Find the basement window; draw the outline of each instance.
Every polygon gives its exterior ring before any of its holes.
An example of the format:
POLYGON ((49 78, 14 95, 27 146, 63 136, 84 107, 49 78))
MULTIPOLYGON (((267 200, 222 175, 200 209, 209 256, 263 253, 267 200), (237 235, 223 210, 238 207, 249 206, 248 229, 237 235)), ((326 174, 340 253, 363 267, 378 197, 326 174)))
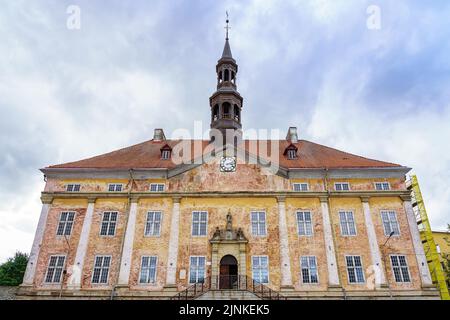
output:
POLYGON ((66 187, 66 191, 69 192, 78 192, 80 191, 81 185, 79 184, 68 184, 66 187))

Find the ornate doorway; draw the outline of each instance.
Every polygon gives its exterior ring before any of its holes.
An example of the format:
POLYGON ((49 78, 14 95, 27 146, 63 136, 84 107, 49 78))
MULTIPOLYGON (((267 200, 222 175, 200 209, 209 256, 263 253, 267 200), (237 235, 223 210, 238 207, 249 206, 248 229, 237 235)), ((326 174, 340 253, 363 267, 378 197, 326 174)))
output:
POLYGON ((226 289, 233 289, 237 288, 238 284, 238 264, 237 260, 234 256, 230 255, 226 255, 221 259, 220 264, 219 287, 221 290, 226 289))

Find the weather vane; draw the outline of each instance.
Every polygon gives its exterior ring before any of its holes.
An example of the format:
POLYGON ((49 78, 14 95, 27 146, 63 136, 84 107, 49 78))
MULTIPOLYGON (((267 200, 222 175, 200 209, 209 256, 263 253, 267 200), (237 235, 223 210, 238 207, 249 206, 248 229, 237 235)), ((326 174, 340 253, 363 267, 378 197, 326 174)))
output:
POLYGON ((227 10, 226 13, 226 17, 227 17, 226 21, 226 25, 225 30, 226 28, 226 40, 229 40, 229 29, 231 29, 231 27, 229 25, 229 15, 227 10))

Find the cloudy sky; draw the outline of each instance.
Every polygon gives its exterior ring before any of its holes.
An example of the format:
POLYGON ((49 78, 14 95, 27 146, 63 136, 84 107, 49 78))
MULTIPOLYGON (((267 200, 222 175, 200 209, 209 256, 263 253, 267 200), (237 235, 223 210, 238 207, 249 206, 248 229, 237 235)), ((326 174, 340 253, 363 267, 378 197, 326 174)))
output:
POLYGON ((40 192, 44 186, 43 175, 37 170, 48 165, 81 159, 151 139, 154 127, 163 127, 168 135, 178 128, 191 129, 195 120, 202 120, 206 129, 209 122, 208 98, 215 89, 215 65, 223 49, 225 10, 230 13, 232 27, 230 34, 232 51, 239 64, 238 87, 244 98, 243 128, 287 130, 288 126, 296 125, 302 138, 368 157, 399 163, 413 168, 419 177, 433 227, 442 230, 450 220, 450 21, 450 1, 386 0, 210 1, 185 0, 139 1, 62 0, 44 1, 0 0, 0 179, 0 263, 17 250, 29 252, 40 211, 40 192), (72 15, 66 11, 71 4, 80 8, 80 29, 69 29, 66 22, 72 15), (377 5, 381 19, 377 25, 377 16, 371 5, 377 5))

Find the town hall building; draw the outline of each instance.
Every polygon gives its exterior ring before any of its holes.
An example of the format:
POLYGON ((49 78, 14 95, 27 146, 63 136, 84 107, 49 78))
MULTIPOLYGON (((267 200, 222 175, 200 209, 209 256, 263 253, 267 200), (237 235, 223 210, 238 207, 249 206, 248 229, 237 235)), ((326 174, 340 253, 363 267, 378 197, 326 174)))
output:
POLYGON ((232 54, 227 34, 223 53, 216 66, 217 89, 210 98, 210 140, 167 140, 163 129, 156 129, 152 140, 91 158, 42 168, 46 183, 41 197, 42 208, 26 272, 18 294, 21 299, 158 299, 216 297, 213 293, 230 291, 249 292, 250 297, 301 299, 439 299, 439 294, 433 286, 412 207, 411 196, 405 185, 405 176, 411 169, 401 165, 365 158, 301 139, 296 127, 289 127, 285 140, 246 140, 242 138, 242 118, 245 114, 244 100, 237 90, 238 65, 232 54))

